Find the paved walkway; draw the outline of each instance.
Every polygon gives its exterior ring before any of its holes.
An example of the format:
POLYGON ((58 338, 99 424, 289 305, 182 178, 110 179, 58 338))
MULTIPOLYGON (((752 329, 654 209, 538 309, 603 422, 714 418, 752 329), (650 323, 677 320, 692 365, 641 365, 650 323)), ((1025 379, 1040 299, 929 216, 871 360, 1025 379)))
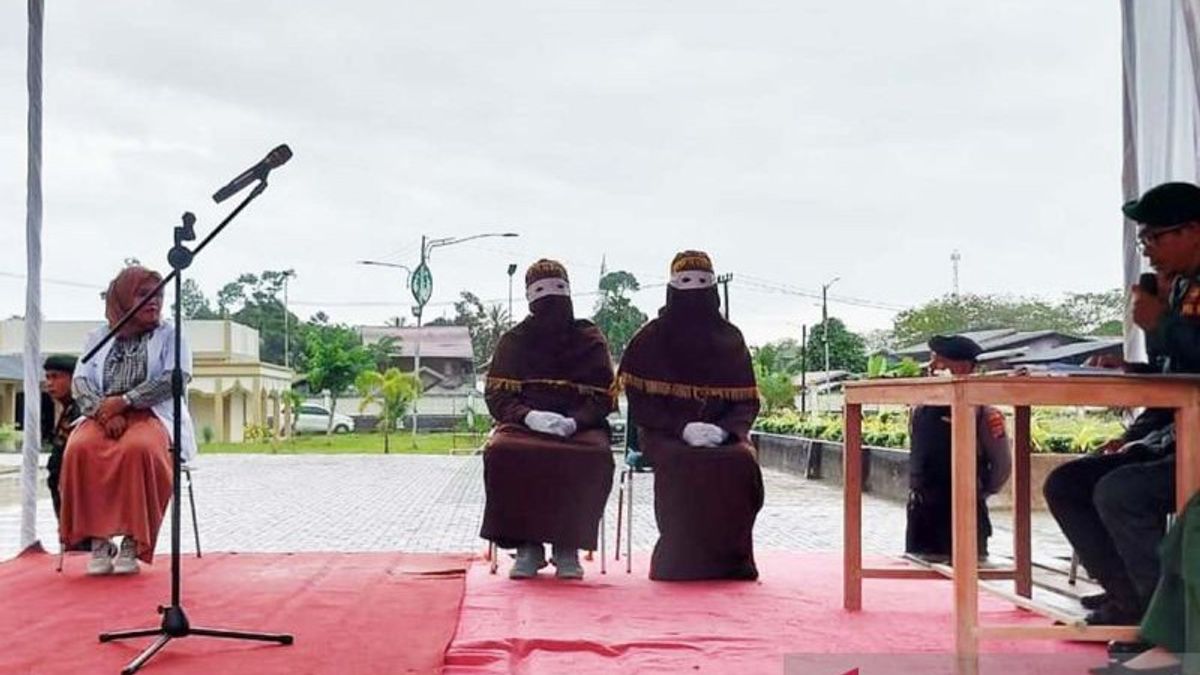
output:
MULTIPOLYGON (((484 543, 477 537, 484 501, 481 458, 477 456, 369 455, 212 455, 200 457, 194 477, 202 546, 208 551, 275 552, 302 551, 399 551, 420 552, 483 551, 484 543)), ((792 475, 766 470, 766 502, 755 527, 757 548, 797 551, 826 551, 842 549, 842 506, 840 489, 792 475)), ((894 553, 903 550, 904 505, 867 496, 864 503, 864 547, 867 552, 894 553)), ((0 561, 14 556, 18 549, 20 513, 17 474, 0 474, 0 561)), ((634 550, 649 551, 655 540, 652 475, 638 475, 635 487, 634 550)), ((1034 559, 1061 563, 1070 551, 1051 518, 1046 513, 1034 513, 1034 559)), ((39 533, 48 549, 57 550, 55 521, 43 478, 38 509, 39 533)), ((990 541, 993 554, 1011 553, 1010 513, 993 512, 997 532, 990 541)), ((185 497, 183 537, 184 552, 194 551, 190 518, 185 497)), ((608 538, 611 545, 615 525, 617 492, 615 483, 608 507, 608 538)), ((159 553, 169 550, 169 517, 158 542, 159 553)))

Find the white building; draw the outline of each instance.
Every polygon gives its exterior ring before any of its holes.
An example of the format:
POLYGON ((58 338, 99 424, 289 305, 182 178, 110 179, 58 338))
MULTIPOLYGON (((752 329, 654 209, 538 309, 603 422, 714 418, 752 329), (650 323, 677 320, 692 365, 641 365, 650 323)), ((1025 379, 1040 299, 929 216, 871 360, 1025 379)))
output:
MULTIPOLYGON (((195 372, 189 386, 189 405, 201 444, 209 436, 214 441, 242 442, 245 427, 281 423, 281 394, 290 388, 293 373, 289 368, 260 361, 258 331, 229 320, 185 321, 185 330, 193 352, 195 372)), ((45 355, 60 353, 80 356, 85 335, 103 324, 98 321, 46 321, 42 331, 42 350, 45 355)), ((22 380, 8 369, 0 369, 0 425, 13 425, 19 416, 17 399, 23 388, 22 380)), ((17 318, 0 321, 0 352, 11 365, 14 355, 19 364, 24 345, 24 320, 17 318)))

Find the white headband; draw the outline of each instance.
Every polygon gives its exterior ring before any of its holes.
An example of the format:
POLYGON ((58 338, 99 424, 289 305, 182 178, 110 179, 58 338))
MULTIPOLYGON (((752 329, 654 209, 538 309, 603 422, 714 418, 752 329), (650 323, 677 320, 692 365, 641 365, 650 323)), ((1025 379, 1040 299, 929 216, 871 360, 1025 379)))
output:
POLYGON ((696 290, 710 288, 716 286, 716 277, 714 273, 703 271, 691 271, 685 270, 672 275, 669 284, 672 287, 679 290, 696 290))
POLYGON ((568 281, 559 277, 547 277, 534 282, 528 285, 526 289, 526 295, 527 301, 531 303, 542 298, 550 296, 561 296, 570 297, 571 293, 568 281))

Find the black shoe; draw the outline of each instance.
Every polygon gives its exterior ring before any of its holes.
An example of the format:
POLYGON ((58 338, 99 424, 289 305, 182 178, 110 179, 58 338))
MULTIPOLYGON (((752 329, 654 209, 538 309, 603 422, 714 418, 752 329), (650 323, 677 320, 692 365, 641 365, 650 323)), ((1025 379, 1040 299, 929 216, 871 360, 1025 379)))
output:
POLYGON ((1108 643, 1107 649, 1109 657, 1114 661, 1123 662, 1151 649, 1154 645, 1150 643, 1142 641, 1112 641, 1108 643))
POLYGON ((1089 613, 1084 621, 1089 625, 1098 626, 1124 626, 1137 625, 1141 619, 1141 613, 1124 605, 1110 601, 1089 613))
POLYGON ((1083 608, 1089 610, 1097 610, 1109 600, 1109 595, 1102 591, 1101 593, 1080 597, 1079 601, 1083 608))

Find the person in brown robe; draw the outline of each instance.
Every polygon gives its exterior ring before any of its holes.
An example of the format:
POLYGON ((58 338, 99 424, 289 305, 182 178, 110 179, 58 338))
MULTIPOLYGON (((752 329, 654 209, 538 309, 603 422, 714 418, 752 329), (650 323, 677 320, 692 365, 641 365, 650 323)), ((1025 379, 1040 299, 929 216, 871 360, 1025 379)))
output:
MULTIPOLYGON (((162 292, 153 297, 89 363, 76 369, 73 384, 77 404, 84 419, 70 435, 66 445, 60 485, 62 497, 59 531, 61 543, 68 547, 90 541, 92 554, 88 567, 88 575, 133 574, 139 572, 138 561, 152 562, 155 543, 173 488, 169 430, 154 410, 171 397, 170 371, 162 372, 162 359, 155 346, 169 343, 172 327, 161 322, 162 292), (123 534, 119 550, 111 539, 123 534)), ((108 327, 90 333, 85 352, 143 298, 153 293, 161 275, 138 265, 123 269, 110 284, 105 296, 108 327)))
POLYGON ((711 260, 703 252, 685 251, 674 258, 665 308, 635 335, 623 356, 618 375, 627 395, 631 423, 637 426, 640 448, 655 475, 655 512, 660 535, 651 560, 651 580, 756 579, 758 574, 753 555, 753 526, 764 499, 763 480, 748 434, 759 411, 759 398, 750 354, 740 331, 722 317, 711 260))
POLYGON ((504 548, 517 548, 517 558, 509 576, 516 579, 531 578, 546 564, 544 544, 550 543, 558 578, 582 579, 583 569, 578 560, 578 549, 595 550, 599 522, 612 485, 614 466, 606 416, 615 409, 613 366, 604 336, 592 322, 574 319, 567 270, 557 262, 543 259, 529 268, 526 278, 530 315, 500 338, 487 375, 486 402, 497 425, 484 450, 485 508, 481 536, 504 548))

